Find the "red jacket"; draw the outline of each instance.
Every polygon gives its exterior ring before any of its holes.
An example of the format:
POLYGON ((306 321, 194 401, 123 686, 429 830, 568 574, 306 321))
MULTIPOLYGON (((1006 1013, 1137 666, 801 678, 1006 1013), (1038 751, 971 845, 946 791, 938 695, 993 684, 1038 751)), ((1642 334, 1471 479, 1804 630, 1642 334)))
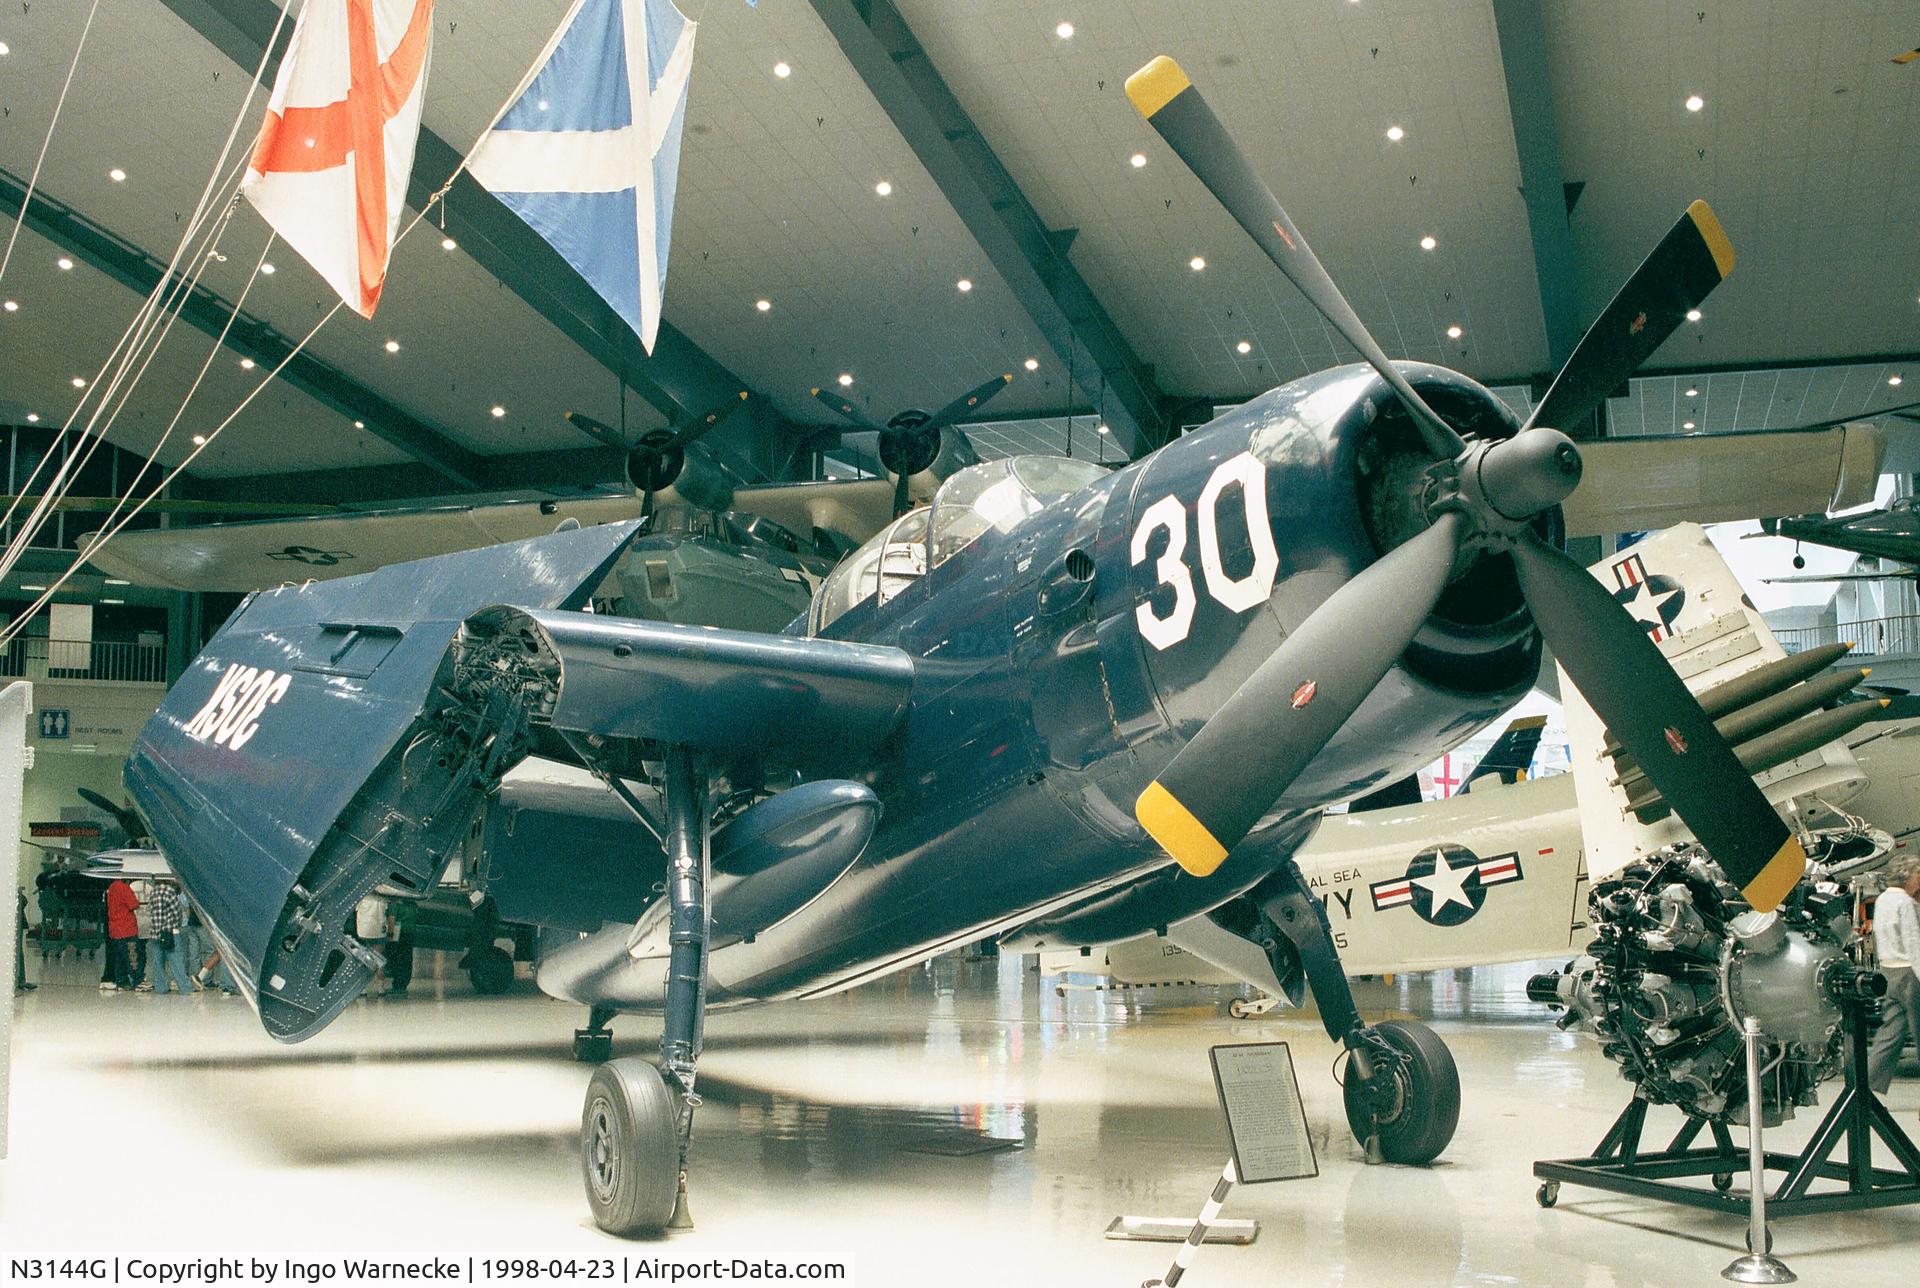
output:
POLYGON ((115 880, 109 884, 106 895, 108 937, 112 939, 127 939, 136 937, 138 932, 135 910, 140 903, 128 883, 122 880, 115 880))

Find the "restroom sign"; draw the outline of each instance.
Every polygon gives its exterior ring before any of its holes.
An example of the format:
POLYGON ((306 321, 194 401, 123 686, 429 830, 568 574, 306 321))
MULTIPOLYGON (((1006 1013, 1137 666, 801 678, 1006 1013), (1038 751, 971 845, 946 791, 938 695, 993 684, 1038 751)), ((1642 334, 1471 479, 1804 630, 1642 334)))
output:
POLYGON ((63 740, 68 738, 71 730, 70 710, 49 708, 39 711, 39 737, 44 740, 63 740))

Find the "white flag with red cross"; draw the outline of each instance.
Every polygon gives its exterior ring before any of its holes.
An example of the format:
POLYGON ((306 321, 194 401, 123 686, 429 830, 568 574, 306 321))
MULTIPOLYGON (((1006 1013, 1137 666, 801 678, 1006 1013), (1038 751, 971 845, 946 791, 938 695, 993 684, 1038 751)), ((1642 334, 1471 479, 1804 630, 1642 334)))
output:
POLYGON ((299 15, 241 191, 281 238, 303 256, 351 308, 370 318, 377 306, 404 204, 420 123, 432 33, 432 0, 310 0, 299 15))

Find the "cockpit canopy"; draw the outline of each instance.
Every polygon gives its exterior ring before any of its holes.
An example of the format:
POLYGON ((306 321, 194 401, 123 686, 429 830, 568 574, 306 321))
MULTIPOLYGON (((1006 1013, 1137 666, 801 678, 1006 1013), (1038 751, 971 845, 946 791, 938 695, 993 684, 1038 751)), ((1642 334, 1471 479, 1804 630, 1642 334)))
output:
POLYGON ((976 464, 954 474, 941 485, 931 505, 908 512, 841 562, 821 585, 813 599, 808 622, 808 634, 816 634, 852 608, 873 596, 882 604, 990 531, 1008 532, 1029 515, 1106 477, 1109 468, 1090 462, 1043 456, 1020 456, 976 464))

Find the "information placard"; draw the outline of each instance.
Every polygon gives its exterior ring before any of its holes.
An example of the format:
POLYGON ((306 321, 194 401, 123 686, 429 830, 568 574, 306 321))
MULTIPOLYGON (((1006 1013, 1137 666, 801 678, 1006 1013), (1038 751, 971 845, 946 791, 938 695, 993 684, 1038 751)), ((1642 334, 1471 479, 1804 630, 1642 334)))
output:
POLYGON ((1316 1177, 1318 1170, 1289 1047, 1285 1042, 1213 1046, 1210 1051, 1216 1087, 1227 1120, 1238 1180, 1243 1184, 1316 1177))

